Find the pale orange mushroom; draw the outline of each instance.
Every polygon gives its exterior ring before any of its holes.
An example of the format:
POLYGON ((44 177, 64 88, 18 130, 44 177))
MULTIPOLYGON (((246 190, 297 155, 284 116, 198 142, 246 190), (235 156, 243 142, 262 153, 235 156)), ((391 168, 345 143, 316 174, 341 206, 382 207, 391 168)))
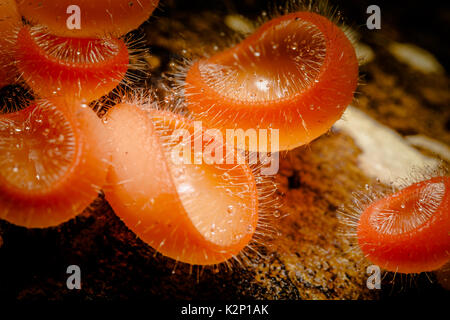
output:
POLYGON ((160 0, 16 0, 20 13, 29 21, 33 23, 46 26, 52 34, 60 36, 86 38, 93 37, 116 36, 121 36, 138 27, 149 18, 158 4, 160 0), (75 22, 80 22, 79 29, 75 22))
POLYGON ((434 178, 413 184, 393 194, 389 195, 374 202, 367 207, 360 216, 357 228, 357 236, 359 247, 370 261, 389 271, 403 273, 417 273, 436 270, 446 264, 450 259, 450 177, 435 177, 434 178))
POLYGON ((17 38, 15 55, 17 60, 17 67, 23 75, 25 82, 41 97, 71 101, 76 100, 81 102, 88 103, 105 95, 115 88, 124 78, 129 66, 129 53, 125 42, 121 39, 106 38, 102 39, 88 38, 70 38, 54 36, 43 32, 41 28, 25 26, 20 31, 17 38))
MULTIPOLYGON (((273 19, 263 25, 239 44, 193 64, 187 72, 185 90, 187 105, 196 119, 200 119, 209 127, 219 128, 225 133, 227 129, 240 128, 244 130, 255 129, 279 130, 279 147, 269 151, 289 150, 307 143, 328 131, 341 116, 348 104, 352 101, 358 78, 358 63, 354 48, 344 32, 340 28, 327 18, 312 12, 297 12, 273 19)), ((266 152, 264 146, 242 145, 248 150, 266 152)))
POLYGON ((167 111, 161 111, 153 109, 145 110, 134 104, 118 104, 107 113, 106 124, 113 142, 112 166, 108 178, 109 185, 105 190, 106 198, 116 213, 133 232, 163 255, 189 264, 207 265, 221 263, 239 254, 251 240, 256 228, 258 217, 258 202, 255 180, 249 167, 245 162, 241 164, 193 163, 195 156, 199 157, 198 150, 194 153, 193 140, 200 139, 208 142, 199 151, 204 152, 207 145, 215 144, 215 150, 223 150, 224 144, 203 132, 195 139, 193 123, 187 119, 167 111), (185 140, 179 142, 176 138, 181 131, 185 140), (186 153, 181 153, 176 149, 180 147, 185 148, 186 153))
POLYGON ((33 228, 41 228, 55 226, 74 217, 83 211, 97 196, 105 182, 109 160, 109 148, 105 148, 107 140, 102 122, 92 110, 78 106, 59 108, 49 102, 32 105, 17 112, 0 115, 0 218, 17 225, 33 228))

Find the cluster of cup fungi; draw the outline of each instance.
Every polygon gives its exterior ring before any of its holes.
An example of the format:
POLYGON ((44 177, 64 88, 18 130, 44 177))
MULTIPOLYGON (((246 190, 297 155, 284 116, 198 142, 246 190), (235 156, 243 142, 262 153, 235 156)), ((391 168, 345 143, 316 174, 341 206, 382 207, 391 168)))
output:
MULTIPOLYGON (((263 212, 261 180, 243 155, 253 152, 265 151, 248 144, 239 146, 244 152, 236 150, 204 129, 211 128, 224 134, 227 129, 279 129, 279 144, 271 152, 287 151, 310 142, 328 131, 352 101, 358 80, 358 61, 351 41, 337 19, 322 15, 311 5, 295 12, 283 14, 265 22, 252 34, 234 46, 193 62, 186 67, 177 94, 188 111, 183 113, 131 95, 109 108, 105 115, 99 116, 91 107, 93 103, 127 81, 127 70, 132 67, 132 51, 124 36, 147 20, 158 4, 158 0, 87 1, 83 0, 0 0, 0 83, 2 87, 18 82, 33 93, 34 99, 23 99, 19 107, 1 111, 0 117, 0 219, 28 228, 44 228, 58 225, 80 214, 102 191, 115 213, 139 238, 162 254, 178 261, 195 265, 215 265, 237 257, 265 229, 270 229, 270 221, 263 212), (204 144, 196 151, 188 142, 187 153, 175 152, 179 146, 173 137, 181 128, 190 143, 199 138, 204 144), (68 8, 75 4, 79 8, 81 28, 69 29, 67 25, 68 8), (206 149, 215 151, 216 162, 195 161, 206 149), (196 135, 194 121, 202 121, 204 128, 196 135)), ((345 215, 344 220, 353 226, 359 247, 368 259, 386 270, 403 273, 417 273, 439 269, 449 260, 450 244, 449 238, 450 222, 449 212, 450 180, 446 175, 416 183, 394 193, 385 195, 365 205, 355 215, 345 215)))

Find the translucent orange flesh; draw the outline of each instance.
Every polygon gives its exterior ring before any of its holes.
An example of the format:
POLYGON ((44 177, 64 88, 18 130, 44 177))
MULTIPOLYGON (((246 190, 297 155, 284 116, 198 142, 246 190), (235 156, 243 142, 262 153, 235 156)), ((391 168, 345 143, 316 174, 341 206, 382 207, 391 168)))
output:
POLYGON ((0 0, 0 88, 13 82, 17 74, 14 64, 14 35, 21 24, 21 18, 17 10, 16 4, 14 0, 0 0))
POLYGON ((87 108, 58 108, 50 104, 32 105, 20 111, 0 116, 0 218, 21 226, 32 228, 40 228, 54 226, 66 221, 80 213, 97 197, 99 189, 103 186, 106 180, 107 166, 104 160, 109 160, 108 149, 103 147, 106 141, 105 130, 101 121, 93 111, 87 108))
POLYGON ((108 93, 120 83, 127 72, 129 61, 128 49, 122 39, 75 39, 59 37, 42 33, 37 29, 32 29, 23 26, 18 35, 16 49, 17 66, 29 86, 42 97, 60 98, 70 101, 76 100, 88 103, 108 93))
MULTIPOLYGON (((169 112, 153 110, 144 112, 137 105, 121 104, 114 107, 107 115, 107 128, 114 144, 111 169, 108 178, 109 184, 105 191, 106 198, 116 213, 135 234, 165 256, 190 264, 205 265, 220 263, 236 255, 249 243, 255 230, 258 217, 256 185, 249 167, 245 164, 191 164, 176 160, 180 152, 173 152, 180 144, 171 140, 175 129, 185 129, 190 143, 194 129, 192 123, 186 119, 169 112)), ((206 133, 200 133, 200 139, 206 139, 206 133)), ((223 148, 223 144, 216 147, 223 148)), ((212 143, 209 136, 207 140, 212 143)))
POLYGON ((17 0, 18 7, 21 14, 29 21, 36 24, 44 25, 49 29, 50 33, 61 36, 76 37, 102 37, 106 35, 120 36, 140 26, 144 21, 148 19, 158 4, 159 0, 62 0, 17 0), (80 9, 80 29, 68 29, 67 22, 69 19, 69 26, 74 22, 72 18, 74 10, 67 14, 68 8, 73 5, 77 5, 80 9))
MULTIPOLYGON (((342 30, 324 17, 310 12, 298 12, 274 19, 266 23, 253 34, 236 46, 194 64, 187 73, 185 90, 189 109, 208 126, 222 128, 223 131, 234 128, 251 129, 278 129, 280 138, 279 150, 287 150, 308 143, 327 131, 340 118, 346 107, 352 100, 357 83, 358 73, 358 64, 354 48, 342 30)), ((256 147, 246 145, 247 150, 257 151, 256 147)))
POLYGON ((359 246, 370 261, 389 271, 404 273, 417 273, 435 270, 444 265, 450 258, 450 177, 437 177, 429 180, 414 184, 392 195, 375 202, 364 211, 360 218, 357 233, 359 246))

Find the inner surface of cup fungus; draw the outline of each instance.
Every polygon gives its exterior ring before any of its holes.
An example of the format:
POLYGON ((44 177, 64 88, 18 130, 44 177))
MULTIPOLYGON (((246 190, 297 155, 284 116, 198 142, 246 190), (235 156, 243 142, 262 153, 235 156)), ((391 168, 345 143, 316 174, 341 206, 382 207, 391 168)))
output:
POLYGON ((199 265, 208 265, 220 263, 237 255, 252 239, 258 219, 258 199, 255 182, 251 170, 245 162, 229 164, 207 163, 196 164, 193 159, 206 149, 194 150, 194 138, 206 141, 208 146, 215 145, 214 149, 219 150, 225 146, 201 130, 196 137, 193 123, 185 118, 167 111, 152 109, 144 110, 133 104, 119 104, 108 112, 106 120, 108 129, 114 144, 112 159, 113 164, 109 176, 109 184, 105 191, 106 198, 116 213, 134 233, 151 246, 164 255, 182 262, 199 265), (187 153, 178 152, 181 145, 187 153))
POLYGON ((29 21, 35 24, 45 25, 50 33, 61 36, 74 37, 90 37, 121 36, 136 28, 148 19, 158 4, 159 0, 78 0, 16 0, 20 13, 29 21))
POLYGON ((89 102, 99 98, 108 93, 120 83, 126 74, 129 64, 129 53, 125 42, 121 39, 105 38, 101 39, 87 38, 71 38, 59 37, 43 32, 41 27, 31 27, 25 26, 19 32, 17 37, 16 52, 17 65, 22 74, 25 81, 34 91, 43 97, 59 98, 89 102))
POLYGON ((105 130, 101 121, 93 111, 88 108, 74 107, 59 108, 47 102, 42 102, 13 113, 0 114, 0 218, 21 226, 36 228, 55 226, 72 218, 83 211, 97 196, 100 189, 106 181, 107 166, 105 164, 109 156, 108 151, 97 140, 106 141, 105 130))
MULTIPOLYGON (((353 97, 358 77, 358 63, 353 46, 343 31, 326 17, 310 12, 297 12, 276 18, 264 24, 250 36, 237 45, 193 64, 187 73, 185 91, 188 107, 196 117, 201 119, 211 127, 218 127, 223 129, 240 128, 244 129, 269 128, 279 129, 280 141, 279 150, 287 150, 307 143, 329 130, 333 123, 338 120, 353 97)), ((257 151, 251 146, 246 146, 248 150, 257 151)))
POLYGON ((368 206, 360 216, 357 231, 357 237, 360 248, 370 261, 389 271, 404 273, 417 273, 435 270, 443 266, 450 258, 450 177, 436 177, 428 180, 413 184, 391 195, 377 201, 368 206))
POLYGON ((14 0, 0 0, 0 88, 6 85, 13 83, 14 79, 17 74, 14 63, 14 36, 21 24, 21 18, 17 10, 16 4, 14 0))

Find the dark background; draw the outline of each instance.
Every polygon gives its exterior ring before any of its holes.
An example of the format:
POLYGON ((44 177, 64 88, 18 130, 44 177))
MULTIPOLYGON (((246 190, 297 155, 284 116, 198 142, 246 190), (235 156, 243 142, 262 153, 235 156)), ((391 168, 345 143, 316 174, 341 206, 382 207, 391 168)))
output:
MULTIPOLYGON (((450 1, 407 1, 403 0, 395 1, 351 0, 331 0, 327 2, 335 7, 339 8, 350 25, 358 27, 361 32, 369 32, 365 26, 368 15, 366 11, 367 7, 374 4, 379 6, 381 10, 382 30, 388 33, 398 35, 398 41, 413 43, 433 53, 448 71, 450 66, 450 48, 449 44, 450 20, 450 1)), ((201 10, 209 10, 221 12, 235 12, 251 18, 257 17, 264 10, 273 7, 275 3, 283 5, 284 1, 264 0, 216 0, 212 1, 202 0, 185 1, 181 0, 163 0, 161 6, 156 10, 155 16, 170 16, 173 12, 186 11, 197 12, 201 10)))

